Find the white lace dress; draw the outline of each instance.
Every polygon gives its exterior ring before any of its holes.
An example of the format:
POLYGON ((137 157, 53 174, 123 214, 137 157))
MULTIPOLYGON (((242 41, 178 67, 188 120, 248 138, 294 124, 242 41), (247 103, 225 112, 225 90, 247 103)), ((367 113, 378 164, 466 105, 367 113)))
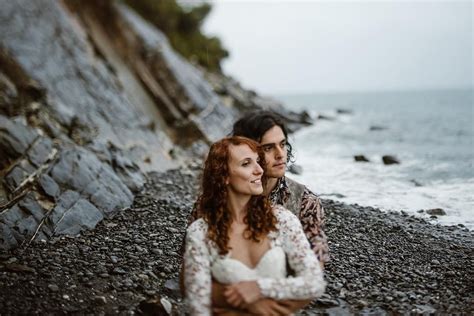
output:
POLYGON ((277 231, 272 232, 268 235, 271 247, 262 257, 256 267, 252 269, 238 260, 232 259, 230 252, 223 256, 218 254, 218 247, 207 238, 207 224, 203 219, 199 219, 192 223, 187 229, 184 259, 184 272, 185 292, 187 308, 191 315, 211 315, 211 297, 212 277, 222 284, 231 284, 243 281, 256 280, 263 296, 279 300, 286 299, 308 299, 320 296, 324 293, 326 283, 323 279, 323 274, 317 258, 311 249, 300 222, 294 214, 280 206, 276 206, 274 210, 277 220, 277 231), (287 257, 290 266, 295 272, 295 277, 287 277, 286 264, 287 257))

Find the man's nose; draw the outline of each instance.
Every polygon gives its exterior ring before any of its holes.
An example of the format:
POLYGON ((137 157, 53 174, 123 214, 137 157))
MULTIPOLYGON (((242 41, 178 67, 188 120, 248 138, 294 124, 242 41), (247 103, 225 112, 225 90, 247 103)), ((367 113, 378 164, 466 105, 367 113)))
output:
POLYGON ((282 158, 283 157, 285 148, 282 148, 278 146, 276 147, 275 148, 275 158, 278 159, 282 158))

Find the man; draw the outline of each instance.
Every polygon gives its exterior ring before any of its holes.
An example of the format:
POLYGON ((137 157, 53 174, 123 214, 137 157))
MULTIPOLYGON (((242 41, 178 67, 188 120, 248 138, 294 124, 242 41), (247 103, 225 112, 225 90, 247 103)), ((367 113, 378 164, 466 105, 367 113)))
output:
MULTIPOLYGON (((260 143, 265 155, 266 164, 265 173, 267 180, 266 188, 264 193, 268 195, 272 203, 282 205, 296 215, 301 221, 303 228, 313 250, 320 261, 322 268, 329 258, 327 240, 323 231, 324 219, 324 211, 319 198, 303 185, 285 176, 287 164, 293 157, 292 147, 288 141, 288 133, 285 125, 278 115, 269 111, 257 111, 248 113, 234 124, 232 134, 236 136, 243 136, 254 140, 260 143)), ((268 299, 258 301, 247 309, 254 314, 269 314, 284 315, 295 311, 306 305, 311 301, 276 301, 268 299)), ((226 302, 224 286, 213 282, 213 305, 221 307, 216 309, 216 314, 229 315, 239 315, 239 313, 231 310, 226 302)), ((190 218, 190 223, 198 217, 194 210, 190 218)))
POLYGON ((238 136, 242 136, 250 138, 260 143, 265 155, 266 165, 265 174, 268 180, 264 194, 268 194, 272 203, 282 205, 286 208, 294 213, 300 220, 304 230, 313 250, 323 266, 329 260, 327 240, 323 231, 324 221, 324 211, 319 198, 306 187, 285 176, 286 168, 288 162, 292 161, 293 156, 292 147, 288 140, 288 133, 284 123, 278 115, 269 111, 258 111, 248 113, 234 124, 232 134, 238 136))

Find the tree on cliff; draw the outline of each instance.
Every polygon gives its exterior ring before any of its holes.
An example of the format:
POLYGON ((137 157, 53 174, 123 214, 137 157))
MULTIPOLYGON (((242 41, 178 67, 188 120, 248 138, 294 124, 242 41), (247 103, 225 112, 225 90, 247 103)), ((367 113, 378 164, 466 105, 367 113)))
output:
POLYGON ((212 71, 221 71, 220 61, 229 56, 229 52, 223 47, 219 38, 215 37, 210 37, 203 34, 200 29, 204 20, 208 15, 213 7, 208 3, 202 3, 198 5, 185 8, 181 7, 175 0, 167 0, 163 1, 153 0, 123 0, 142 16, 161 30, 166 34, 173 48, 190 61, 194 61, 206 68, 212 71))

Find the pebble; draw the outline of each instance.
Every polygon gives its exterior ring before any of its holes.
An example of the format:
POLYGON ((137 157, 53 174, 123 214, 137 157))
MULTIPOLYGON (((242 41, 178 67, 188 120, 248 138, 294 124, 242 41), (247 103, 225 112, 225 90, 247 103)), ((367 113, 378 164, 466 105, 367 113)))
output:
POLYGON ((97 304, 101 305, 105 305, 107 302, 107 300, 105 296, 95 296, 94 298, 94 302, 97 304))
POLYGON ((59 291, 59 287, 55 284, 49 284, 48 287, 52 292, 55 292, 59 291))

